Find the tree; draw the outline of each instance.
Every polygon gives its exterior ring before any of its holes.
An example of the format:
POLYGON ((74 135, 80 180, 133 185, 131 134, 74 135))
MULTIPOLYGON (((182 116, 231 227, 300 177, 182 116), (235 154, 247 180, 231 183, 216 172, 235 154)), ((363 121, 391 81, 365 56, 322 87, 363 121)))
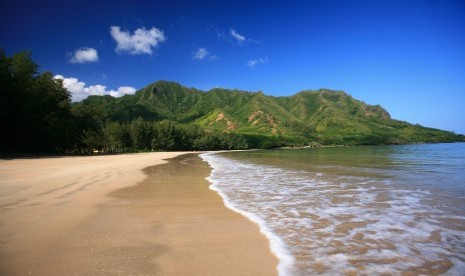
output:
POLYGON ((73 118, 71 113, 70 94, 63 86, 60 80, 55 80, 50 72, 38 73, 39 66, 31 60, 31 52, 21 52, 8 57, 0 49, 0 111, 2 130, 5 135, 1 135, 0 150, 5 151, 49 151, 62 152, 72 144, 69 135, 72 131, 71 127, 73 118))
POLYGON ((128 151, 132 144, 131 137, 129 132, 128 125, 124 123, 121 124, 117 122, 108 122, 103 129, 103 134, 105 142, 105 151, 113 153, 119 153, 128 151))
POLYGON ((152 124, 148 122, 143 120, 139 117, 131 122, 129 129, 130 136, 132 140, 132 144, 134 149, 139 150, 152 150, 153 129, 152 124))
POLYGON ((179 132, 177 128, 173 122, 166 120, 162 120, 164 121, 159 122, 154 125, 154 136, 151 143, 153 148, 157 150, 165 150, 167 151, 176 150, 179 143, 179 132))

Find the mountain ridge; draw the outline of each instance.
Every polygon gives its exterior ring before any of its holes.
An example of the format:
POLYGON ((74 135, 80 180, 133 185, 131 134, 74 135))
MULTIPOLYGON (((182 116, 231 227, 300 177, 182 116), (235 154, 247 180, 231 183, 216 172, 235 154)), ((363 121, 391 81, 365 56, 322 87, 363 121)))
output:
POLYGON ((255 139, 280 139, 282 144, 304 145, 312 142, 325 145, 402 144, 424 142, 442 142, 463 141, 465 137, 451 132, 415 125, 402 121, 392 119, 388 111, 379 105, 370 105, 355 98, 343 91, 325 89, 300 91, 290 96, 282 96, 278 97, 267 95, 260 91, 254 92, 232 89, 214 88, 207 91, 185 87, 176 82, 156 81, 139 90, 133 95, 126 95, 120 98, 114 98, 110 96, 92 96, 72 105, 75 110, 90 108, 100 110, 105 121, 127 122, 139 118, 149 121, 169 120, 180 124, 195 125, 209 132, 217 132, 234 133, 244 136, 249 142, 255 139))

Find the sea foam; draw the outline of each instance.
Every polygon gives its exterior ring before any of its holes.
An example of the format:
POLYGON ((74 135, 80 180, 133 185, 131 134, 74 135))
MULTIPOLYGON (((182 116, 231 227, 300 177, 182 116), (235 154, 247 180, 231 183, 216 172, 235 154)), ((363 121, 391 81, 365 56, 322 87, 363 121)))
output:
POLYGON ((284 169, 277 166, 253 164, 246 161, 227 158, 218 154, 206 153, 200 155, 212 168, 211 174, 207 179, 212 183, 210 188, 220 194, 226 206, 258 224, 262 233, 269 239, 271 251, 280 259, 278 270, 280 275, 306 275, 318 273, 336 275, 351 273, 370 275, 388 274, 397 275, 407 271, 414 271, 419 274, 431 274, 435 271, 449 275, 460 275, 460 269, 465 265, 465 233, 460 225, 465 225, 465 217, 460 214, 449 214, 437 208, 438 204, 429 205, 424 202, 434 202, 434 195, 426 189, 406 189, 385 178, 330 174, 326 172, 313 172, 284 169))
MULTIPOLYGON (((264 219, 258 215, 237 208, 230 200, 226 193, 225 193, 219 188, 220 184, 220 180, 216 180, 215 176, 218 171, 225 166, 228 166, 227 162, 220 162, 212 155, 215 153, 204 153, 199 156, 208 163, 212 169, 212 172, 210 176, 206 178, 212 184, 208 187, 217 193, 221 196, 226 207, 242 215, 259 226, 261 233, 266 236, 270 243, 270 249, 275 256, 279 259, 278 269, 279 275, 288 275, 288 271, 294 262, 294 259, 281 238, 271 231, 264 219)), ((247 169, 252 169, 252 167, 248 167, 247 169)))

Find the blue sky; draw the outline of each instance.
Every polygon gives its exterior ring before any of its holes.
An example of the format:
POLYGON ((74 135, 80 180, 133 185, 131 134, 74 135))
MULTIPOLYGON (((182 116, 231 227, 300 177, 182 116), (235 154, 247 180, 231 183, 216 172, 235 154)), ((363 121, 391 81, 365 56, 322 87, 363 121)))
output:
POLYGON ((45 70, 61 76, 77 100, 89 94, 110 94, 116 96, 132 92, 158 80, 169 80, 178 82, 185 86, 206 90, 217 87, 255 91, 260 90, 269 95, 280 96, 291 95, 301 90, 325 88, 345 91, 355 98, 370 104, 380 104, 390 112, 393 118, 465 134, 465 1, 414 1, 185 1, 30 1, 1 1, 0 44, 8 55, 21 50, 31 50, 33 58, 45 70))

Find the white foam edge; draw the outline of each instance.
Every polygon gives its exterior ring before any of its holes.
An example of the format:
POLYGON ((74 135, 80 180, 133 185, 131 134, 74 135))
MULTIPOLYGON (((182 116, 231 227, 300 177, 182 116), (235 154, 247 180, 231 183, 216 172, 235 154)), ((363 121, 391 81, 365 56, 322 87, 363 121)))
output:
MULTIPOLYGON (((243 216, 252 222, 258 225, 261 233, 263 235, 268 239, 271 252, 278 258, 279 262, 277 269, 279 275, 286 276, 291 274, 289 270, 292 266, 294 262, 294 257, 290 253, 282 239, 277 235, 271 231, 264 220, 260 217, 256 215, 243 210, 238 209, 232 204, 227 196, 221 190, 217 188, 216 182, 208 176, 205 179, 212 184, 208 188, 219 194, 223 201, 223 204, 229 209, 243 216)), ((199 155, 204 161, 208 163, 212 170, 211 175, 214 173, 215 168, 208 158, 203 158, 208 155, 216 154, 216 152, 208 152, 199 155)))

